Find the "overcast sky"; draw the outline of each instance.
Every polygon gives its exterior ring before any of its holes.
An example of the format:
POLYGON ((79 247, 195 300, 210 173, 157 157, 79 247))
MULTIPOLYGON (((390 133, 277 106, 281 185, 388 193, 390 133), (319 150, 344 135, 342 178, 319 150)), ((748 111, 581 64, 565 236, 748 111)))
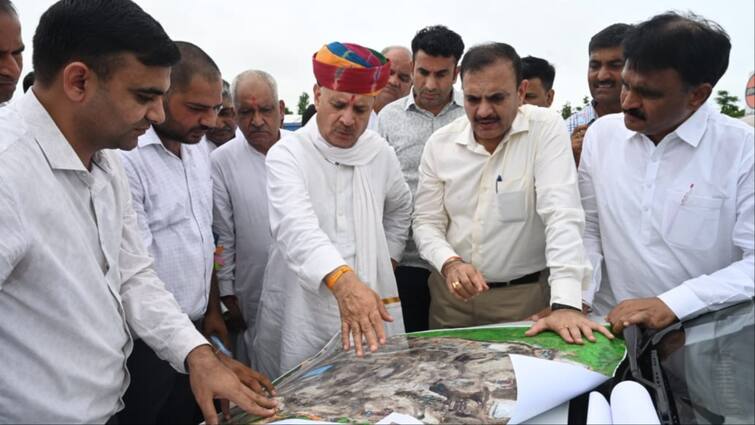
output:
MULTIPOLYGON (((636 23, 667 10, 691 11, 717 22, 730 34, 733 46, 728 70, 715 89, 724 89, 739 97, 742 108, 746 82, 755 67, 755 34, 754 29, 755 3, 751 0, 644 0, 622 1, 572 0, 530 0, 526 1, 496 0, 390 0, 378 2, 322 0, 311 1, 176 0, 137 0, 139 4, 163 25, 172 39, 190 41, 200 46, 217 62, 228 81, 244 69, 255 68, 270 72, 278 81, 280 96, 293 112, 303 90, 310 93, 314 81, 311 69, 311 55, 324 44, 333 41, 354 42, 379 50, 388 45, 399 44, 408 46, 417 30, 427 25, 444 24, 461 35, 467 47, 486 41, 499 41, 512 44, 521 56, 531 55, 545 58, 556 66, 554 109, 568 101, 577 105, 585 95, 589 95, 586 79, 588 57, 587 46, 591 35, 615 22, 636 23)), ((54 1, 48 0, 14 0, 22 25, 23 37, 27 47, 24 73, 31 70, 32 35, 41 15, 54 1)))

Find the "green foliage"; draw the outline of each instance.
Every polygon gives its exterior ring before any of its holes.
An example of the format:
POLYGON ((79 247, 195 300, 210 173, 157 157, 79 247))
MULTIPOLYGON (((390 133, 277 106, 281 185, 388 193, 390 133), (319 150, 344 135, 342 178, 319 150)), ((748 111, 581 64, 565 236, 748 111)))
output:
POLYGON ((731 95, 725 90, 719 90, 715 99, 716 103, 721 106, 721 113, 735 118, 743 117, 745 114, 745 110, 738 107, 735 103, 739 101, 739 97, 731 95))
POLYGON ((303 91, 299 98, 298 105, 298 114, 303 116, 306 110, 309 105, 309 94, 303 91))
POLYGON ((588 366, 593 370, 608 376, 613 376, 615 370, 623 359, 625 354, 625 348, 623 340, 617 338, 610 340, 598 332, 594 332, 596 343, 585 340, 583 345, 568 344, 557 334, 553 332, 545 332, 533 337, 528 337, 524 335, 528 327, 492 327, 490 328, 464 329, 456 329, 420 332, 409 334, 413 337, 449 337, 488 342, 516 342, 557 350, 565 357, 588 366))
POLYGON ((574 113, 582 110, 582 109, 590 104, 590 100, 588 96, 584 96, 582 100, 582 105, 576 106, 573 107, 570 102, 567 101, 562 107, 560 112, 563 119, 567 119, 574 113))

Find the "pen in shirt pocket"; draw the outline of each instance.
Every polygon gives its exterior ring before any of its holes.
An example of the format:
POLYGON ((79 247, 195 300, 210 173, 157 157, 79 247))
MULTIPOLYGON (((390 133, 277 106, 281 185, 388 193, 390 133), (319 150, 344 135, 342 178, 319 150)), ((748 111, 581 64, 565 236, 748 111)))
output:
POLYGON ((503 182, 502 181, 502 175, 499 174, 496 179, 495 186, 496 195, 499 191, 499 183, 503 182))

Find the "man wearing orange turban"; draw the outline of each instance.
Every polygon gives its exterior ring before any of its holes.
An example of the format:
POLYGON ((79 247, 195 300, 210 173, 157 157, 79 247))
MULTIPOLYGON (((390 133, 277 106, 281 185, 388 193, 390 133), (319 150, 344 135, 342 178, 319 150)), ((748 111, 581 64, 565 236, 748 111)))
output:
POLYGON ((364 355, 363 342, 370 351, 376 351, 388 336, 404 332, 401 307, 392 266, 401 259, 410 224, 411 196, 394 151, 378 133, 366 130, 376 95, 386 84, 390 76, 390 62, 379 52, 354 44, 336 42, 323 46, 313 57, 313 69, 317 83, 313 89, 317 114, 305 127, 285 138, 270 149, 266 161, 270 220, 273 242, 265 274, 254 343, 254 364, 274 378, 317 352, 340 330, 343 349, 348 350, 353 343, 357 356, 364 355))

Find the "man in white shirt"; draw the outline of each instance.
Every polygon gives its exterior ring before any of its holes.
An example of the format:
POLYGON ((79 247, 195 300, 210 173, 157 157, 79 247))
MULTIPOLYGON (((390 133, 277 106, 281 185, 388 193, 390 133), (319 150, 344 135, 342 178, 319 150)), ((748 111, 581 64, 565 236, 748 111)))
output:
POLYGON ((392 265, 400 261, 410 224, 411 195, 403 178, 394 150, 375 132, 365 131, 376 93, 386 84, 389 74, 389 63, 379 52, 353 44, 333 42, 322 47, 312 59, 316 80, 314 99, 318 112, 306 126, 273 146, 266 158, 269 212, 273 242, 266 270, 257 319, 254 346, 255 365, 271 376, 278 376, 319 351, 340 330, 344 350, 349 350, 353 342, 357 356, 363 355, 363 337, 370 351, 376 351, 388 336, 404 332, 400 305, 392 265))
POLYGON ((573 113, 565 122, 571 138, 573 154, 576 164, 579 165, 584 136, 587 129, 597 118, 609 114, 621 112, 620 98, 621 84, 621 73, 624 64, 623 51, 621 44, 626 33, 631 29, 631 25, 620 23, 616 23, 605 28, 591 38, 588 46, 589 60, 587 78, 592 101, 580 111, 573 113))
MULTIPOLYGON (((412 193, 416 192, 418 177, 418 168, 423 148, 431 134, 464 114, 463 107, 453 87, 458 75, 458 64, 464 52, 464 44, 460 35, 443 26, 431 26, 419 30, 412 40, 413 79, 416 83, 411 91, 399 101, 384 107, 378 118, 378 131, 395 150, 402 168, 403 174, 412 193)), ((430 291, 427 285, 431 267, 420 256, 411 237, 407 243, 401 264, 396 268, 396 279, 402 304, 406 332, 429 330, 430 291)))
POLYGON ((24 45, 22 40, 20 23, 13 4, 10 0, 0 0, 0 107, 11 99, 15 90, 23 68, 22 54, 24 50, 24 45))
POLYGON ((631 323, 657 329, 704 312, 718 309, 752 297, 754 267, 753 130, 745 124, 725 116, 705 104, 718 80, 726 71, 731 45, 723 28, 696 16, 665 13, 642 23, 624 39, 624 50, 627 60, 623 75, 622 106, 624 113, 607 116, 596 121, 587 132, 580 171, 580 187, 586 214, 585 245, 597 273, 584 298, 600 314, 606 314, 616 333, 631 323))
POLYGON ((212 403, 214 397, 229 398, 252 412, 271 415, 274 403, 250 391, 225 365, 235 367, 235 363, 216 357, 204 337, 197 331, 159 279, 141 239, 126 176, 114 149, 133 149, 150 122, 163 121, 162 97, 169 85, 170 67, 178 61, 180 53, 159 24, 131 1, 122 0, 69 0, 56 3, 42 15, 34 37, 33 60, 37 78, 33 89, 0 113, 0 322, 0 423, 106 423, 123 405, 121 398, 130 382, 125 362, 132 349, 132 334, 143 339, 178 371, 189 371, 193 390, 209 424, 218 422, 212 403))
MULTIPOLYGON (((208 129, 214 126, 218 111, 222 105, 222 81, 219 70, 210 57, 197 46, 186 42, 176 42, 182 58, 172 69, 170 89, 164 100, 166 118, 163 123, 155 124, 140 138, 136 149, 121 154, 125 171, 128 176, 135 209, 145 245, 154 259, 156 272, 183 310, 206 336, 217 335, 229 346, 227 331, 221 314, 217 282, 212 281, 214 242, 212 231, 212 182, 209 153, 205 144, 199 143, 208 129)), ((136 340, 133 353, 128 364, 132 377, 132 383, 124 398, 126 405, 118 418, 125 423, 165 422, 180 423, 200 420, 185 376, 177 373, 140 340, 136 340)))
POLYGON ((218 113, 215 126, 208 129, 205 137, 209 151, 211 152, 236 137, 236 130, 237 128, 235 112, 229 83, 223 79, 222 84, 222 95, 223 103, 218 113))
POLYGON ((547 329, 555 331, 568 343, 582 343, 582 334, 594 341, 593 329, 611 337, 605 328, 587 319, 581 311, 581 288, 591 277, 590 265, 584 253, 581 235, 584 222, 577 185, 577 177, 570 151, 568 135, 558 114, 547 109, 521 104, 528 84, 522 80, 520 58, 512 47, 503 43, 491 43, 471 48, 462 59, 461 72, 466 117, 461 117, 432 135, 425 146, 420 165, 413 226, 415 240, 421 254, 435 269, 429 281, 431 295, 430 328, 459 327, 525 319, 549 306, 554 311, 539 320, 527 333, 532 335, 547 329))
POLYGON ((232 85, 233 106, 237 112, 239 132, 235 138, 211 154, 213 187, 213 230, 216 235, 220 261, 217 273, 221 299, 229 311, 229 324, 234 326, 233 332, 240 332, 235 348, 236 358, 249 363, 248 354, 251 350, 257 312, 269 247, 272 242, 268 212, 265 159, 268 151, 276 142, 290 132, 280 128, 280 119, 284 112, 284 103, 278 99, 277 85, 273 77, 264 71, 248 70, 237 76, 232 85))

